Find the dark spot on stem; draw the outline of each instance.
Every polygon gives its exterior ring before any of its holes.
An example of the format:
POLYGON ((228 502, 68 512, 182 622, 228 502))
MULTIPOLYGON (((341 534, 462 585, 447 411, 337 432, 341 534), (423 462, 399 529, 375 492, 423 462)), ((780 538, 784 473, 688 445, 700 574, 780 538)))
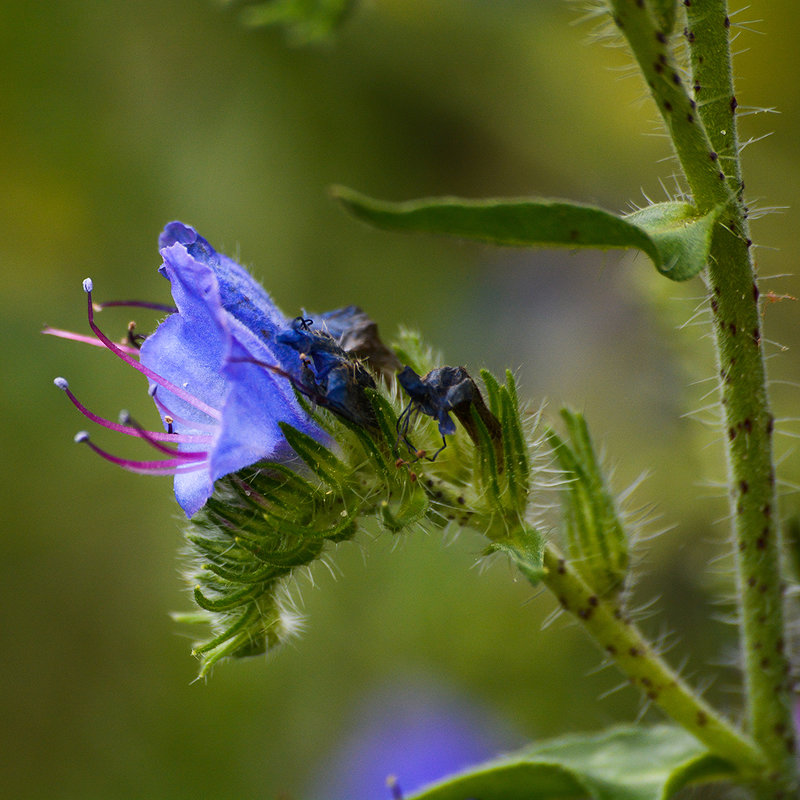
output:
POLYGON ((597 607, 599 601, 597 597, 598 596, 592 595, 588 598, 588 601, 589 605, 593 607, 597 607))
POLYGON ((746 417, 741 424, 742 429, 749 435, 752 431, 752 420, 748 417, 746 417))
POLYGON ((661 74, 663 71, 663 64, 660 62, 655 62, 653 66, 654 70, 657 74, 661 74))
POLYGON ((740 486, 739 486, 741 494, 746 494, 749 490, 749 485, 747 481, 745 480, 741 480, 740 482, 740 486))
POLYGON ((737 327, 735 323, 731 322, 728 326, 730 332, 732 336, 736 336, 737 332, 737 327))
POLYGON ((707 714, 703 711, 698 711, 696 721, 698 726, 702 727, 706 725, 708 721, 707 714))
POLYGON ((664 109, 669 113, 671 113, 673 108, 671 103, 670 102, 665 100, 663 104, 664 109))
POLYGON ((766 428, 766 432, 769 436, 774 432, 774 416, 770 414, 767 419, 766 428))
POLYGON ((735 96, 732 96, 730 102, 730 108, 732 115, 736 110, 738 106, 738 101, 737 101, 735 96))
POLYGON ((750 576, 747 581, 747 585, 752 588, 756 585, 757 581, 755 577, 754 576, 750 576))
POLYGON ((726 15, 724 22, 724 27, 727 29, 731 28, 730 27, 730 20, 728 16, 726 15))
POLYGON ((756 541, 756 545, 757 549, 762 551, 766 549, 770 531, 768 526, 765 526, 763 529, 761 534, 756 541))
POLYGON ((630 656, 635 658, 641 656, 642 652, 639 648, 635 647, 631 647, 628 652, 630 656))
POLYGON ((673 72, 672 75, 672 80, 675 85, 680 86, 682 82, 680 76, 677 72, 673 72))
POLYGON ((687 120, 689 124, 693 124, 694 122, 694 118, 693 114, 689 113, 687 115, 687 120))
POLYGON ((593 608, 589 607, 590 608, 582 608, 578 610, 577 614, 581 619, 585 620, 589 620, 593 613, 593 608))
POLYGON ((566 573, 566 565, 565 560, 562 558, 558 560, 558 564, 557 571, 560 576, 566 573))
POLYGON ((615 656, 617 652, 616 646, 612 644, 608 644, 605 649, 610 655, 615 656))
POLYGON ((716 314, 718 311, 718 303, 716 299, 715 298, 711 298, 710 304, 711 306, 712 312, 716 314))
POLYGON ((756 347, 760 346, 761 337, 759 328, 755 328, 752 333, 752 339, 756 347))
POLYGON ((766 657, 765 657, 761 659, 760 663, 760 667, 765 670, 770 667, 770 660, 766 657))
POLYGON ((695 33, 687 28, 684 28, 684 36, 691 45, 695 40, 695 33))
POLYGON ((757 285, 754 281, 752 289, 754 301, 758 301, 760 293, 757 285))
POLYGON ((656 40, 660 43, 662 44, 666 44, 667 40, 667 39, 666 35, 662 32, 661 31, 657 31, 655 35, 656 40))
POLYGON ((730 427, 728 431, 728 436, 730 441, 734 440, 736 436, 736 430, 734 427, 730 427))
POLYGON ((462 496, 458 496, 457 499, 457 503, 461 505, 464 505, 465 503, 465 498, 462 496))

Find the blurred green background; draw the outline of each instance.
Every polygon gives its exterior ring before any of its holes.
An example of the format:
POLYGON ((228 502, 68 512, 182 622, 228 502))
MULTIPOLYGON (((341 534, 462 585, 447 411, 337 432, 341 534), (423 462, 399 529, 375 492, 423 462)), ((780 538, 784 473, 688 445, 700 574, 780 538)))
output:
MULTIPOLYGON (((331 554, 337 580, 322 566, 298 587, 308 619, 305 636, 272 658, 221 665, 208 683, 192 683, 197 667, 168 611, 190 607, 180 572, 181 520, 167 479, 146 479, 113 469, 70 440, 86 424, 51 383, 62 374, 92 409, 113 418, 121 407, 153 421, 143 381, 104 351, 39 335, 43 324, 85 330, 84 276, 93 276, 97 299, 138 298, 168 301, 168 286, 158 275, 157 235, 169 219, 191 223, 219 249, 250 265, 288 315, 358 302, 379 322, 387 339, 403 324, 416 327, 455 364, 516 370, 526 397, 552 417, 563 402, 584 410, 622 488, 649 472, 632 501, 653 517, 643 533, 667 532, 640 545, 634 607, 660 597, 662 612, 642 624, 675 646, 670 657, 735 714, 734 631, 726 625, 725 528, 721 453, 711 428, 714 367, 706 327, 694 324, 704 291, 700 279, 679 286, 660 279, 642 255, 501 251, 469 244, 371 231, 340 213, 325 192, 337 182, 392 200, 433 194, 562 196, 621 210, 672 191, 674 166, 650 105, 623 52, 590 44, 576 6, 556 0, 371 0, 354 13, 333 45, 308 49, 289 46, 280 31, 252 31, 208 0, 23 2, 0 3, 0 266, 3 275, 2 354, 2 608, 0 664, 0 786, 9 798, 324 798, 351 756, 367 706, 387 709, 389 731, 397 694, 422 687, 476 711, 497 746, 636 718, 642 705, 612 670, 594 670, 601 659, 577 628, 562 619, 541 630, 555 603, 523 584, 505 563, 474 569, 481 543, 476 536, 364 536, 331 554)), ((747 191, 756 206, 799 207, 800 74, 796 3, 769 0, 733 19, 764 18, 737 38, 740 107, 775 107, 781 114, 742 116, 742 138, 774 134, 746 150, 747 191)), ((796 418, 798 303, 788 300, 764 307, 776 416, 796 418)), ((753 222, 763 290, 800 295, 795 266, 800 230, 790 211, 753 222)), ((787 418, 777 442, 791 511, 800 475, 791 436, 800 429, 787 418)), ((129 317, 107 311, 102 324, 119 334, 129 317)))

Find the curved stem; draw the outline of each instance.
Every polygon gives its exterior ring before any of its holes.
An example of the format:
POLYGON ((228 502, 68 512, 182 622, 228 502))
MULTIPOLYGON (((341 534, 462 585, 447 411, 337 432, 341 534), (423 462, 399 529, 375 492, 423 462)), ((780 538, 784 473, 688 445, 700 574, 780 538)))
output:
POLYGON ((617 603, 597 596, 551 544, 544 547, 544 574, 541 579, 557 597, 563 608, 576 616, 591 636, 626 675, 651 701, 708 747, 710 751, 735 765, 745 778, 763 774, 766 765, 764 757, 755 743, 739 731, 693 691, 657 654, 617 603))

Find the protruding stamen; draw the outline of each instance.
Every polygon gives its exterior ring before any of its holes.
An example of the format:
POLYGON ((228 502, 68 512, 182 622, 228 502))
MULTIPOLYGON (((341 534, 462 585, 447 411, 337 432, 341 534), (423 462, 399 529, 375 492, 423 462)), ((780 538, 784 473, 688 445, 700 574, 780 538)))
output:
MULTIPOLYGON (((178 451, 172 448, 166 446, 157 441, 154 433, 146 430, 135 421, 127 411, 120 411, 120 420, 121 424, 128 426, 137 432, 140 437, 157 450, 176 458, 188 460, 201 460, 206 458, 208 454, 204 451, 200 452, 178 451)), ((170 434, 161 434, 159 438, 163 439, 170 434)), ((171 441, 177 441, 176 437, 173 434, 171 441)))
MULTIPOLYGON (((46 326, 42 331, 43 334, 50 335, 83 343, 99 347, 106 347, 105 343, 92 336, 80 334, 70 331, 50 327, 46 326)), ((130 355, 134 355, 138 354, 138 348, 123 344, 117 346, 122 350, 130 355)))
POLYGON ((87 444, 96 454, 122 468, 135 473, 157 475, 173 475, 177 473, 196 471, 205 468, 205 463, 198 461, 188 464, 181 459, 169 459, 150 461, 138 461, 120 458, 109 453, 93 443, 87 431, 80 431, 74 438, 75 442, 87 444))
POLYGON ((87 293, 88 315, 89 325, 98 338, 113 352, 124 361, 147 377, 190 405, 216 420, 221 420, 221 413, 185 390, 173 384, 131 357, 121 347, 110 340, 96 324, 94 320, 94 311, 91 292, 93 288, 92 280, 88 278, 83 281, 83 290, 87 293))
POLYGON ((82 415, 101 426, 126 435, 187 444, 208 444, 212 441, 212 437, 201 434, 194 435, 190 434, 176 434, 172 433, 148 431, 148 436, 143 437, 141 429, 123 424, 115 423, 91 412, 80 402, 70 389, 67 380, 62 377, 58 377, 53 381, 55 385, 65 393, 69 399, 82 415))
POLYGON ((106 308, 115 307, 132 307, 150 309, 158 311, 163 311, 169 313, 177 313, 177 307, 170 305, 134 300, 127 300, 123 301, 108 301, 100 303, 94 303, 94 307, 96 311, 101 311, 106 308))
POLYGON ((136 333, 136 325, 135 321, 129 321, 127 328, 127 341, 131 347, 137 351, 141 349, 141 345, 145 340, 147 335, 136 333))
MULTIPOLYGON (((201 430, 206 430, 211 433, 217 430, 217 426, 213 424, 206 424, 187 419, 178 415, 173 412, 158 398, 157 392, 158 386, 153 386, 148 389, 149 394, 162 414, 162 418, 166 424, 177 423, 190 429, 201 430)), ((197 441, 203 441, 210 440, 212 437, 205 437, 201 434, 197 441)), ((182 434, 174 434, 177 436, 182 436, 182 434)))
POLYGON ((392 800, 403 800, 403 795, 396 776, 391 775, 386 778, 386 785, 391 793, 392 800))

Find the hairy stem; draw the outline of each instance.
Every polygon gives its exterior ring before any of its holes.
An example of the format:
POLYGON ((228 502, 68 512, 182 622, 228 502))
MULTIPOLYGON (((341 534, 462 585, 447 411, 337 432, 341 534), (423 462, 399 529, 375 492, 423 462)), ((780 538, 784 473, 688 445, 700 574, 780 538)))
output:
POLYGON ((544 551, 544 573, 542 580, 555 595, 564 609, 574 614, 607 654, 628 677, 631 683, 643 691, 647 698, 706 745, 710 751, 737 766, 744 777, 752 777, 764 772, 764 758, 758 747, 696 694, 658 655, 616 602, 598 597, 552 545, 546 545, 544 551))
POLYGON ((683 76, 675 69, 667 35, 659 31, 646 3, 641 0, 611 0, 612 14, 635 54, 668 129, 698 210, 724 206, 712 243, 708 270, 720 379, 729 480, 729 493, 737 556, 737 578, 749 733, 768 759, 769 773, 760 788, 764 797, 786 797, 798 787, 788 661, 785 650, 779 534, 772 446, 773 419, 768 404, 756 281, 743 194, 735 115, 737 104, 733 89, 727 5, 723 0, 684 0, 687 18, 686 38, 690 52, 692 97, 685 90, 683 76))

